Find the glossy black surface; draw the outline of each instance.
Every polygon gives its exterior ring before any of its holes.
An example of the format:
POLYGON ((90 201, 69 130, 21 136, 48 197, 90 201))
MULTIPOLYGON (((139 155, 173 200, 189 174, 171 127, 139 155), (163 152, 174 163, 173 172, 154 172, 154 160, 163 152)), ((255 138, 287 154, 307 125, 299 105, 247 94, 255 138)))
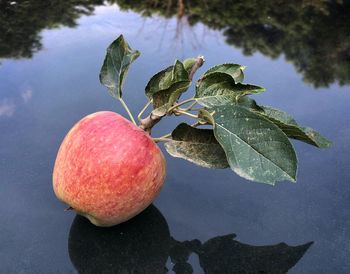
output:
MULTIPOLYGON (((349 217, 350 197, 349 145, 350 141, 350 53, 349 2, 297 1, 284 5, 277 1, 205 1, 184 1, 184 8, 178 1, 135 1, 110 1, 104 5, 99 1, 16 1, 0 1, 0 10, 0 273, 73 273, 80 269, 96 267, 114 269, 108 261, 111 257, 115 267, 141 267, 146 274, 148 269, 181 273, 192 270, 196 273, 217 273, 264 270, 268 273, 281 273, 290 268, 289 273, 350 273, 350 221, 349 217), (244 180, 229 170, 208 170, 167 155, 168 170, 166 183, 154 206, 131 222, 106 231, 95 228, 72 212, 63 211, 65 206, 55 199, 51 184, 52 167, 60 142, 74 123, 87 114, 100 110, 111 110, 126 114, 99 83, 98 74, 107 45, 122 32, 132 47, 143 53, 132 66, 125 84, 124 98, 136 115, 146 102, 144 87, 151 76, 175 60, 204 54, 207 62, 198 74, 218 63, 233 62, 247 66, 246 81, 267 87, 267 92, 255 97, 260 103, 277 107, 291 113, 301 124, 314 127, 334 142, 330 149, 320 150, 295 141, 299 162, 298 180, 296 184, 283 182, 273 187, 244 180), (114 240, 131 253, 124 253, 115 246, 107 246, 114 240), (126 254, 131 263, 126 266, 117 263, 126 254), (285 255, 275 260, 274 253, 285 255), (256 260, 251 264, 247 258, 256 260), (119 240, 121 233, 127 234, 119 240)), ((154 130, 155 137, 167 133, 177 125, 179 119, 163 119, 154 130)))

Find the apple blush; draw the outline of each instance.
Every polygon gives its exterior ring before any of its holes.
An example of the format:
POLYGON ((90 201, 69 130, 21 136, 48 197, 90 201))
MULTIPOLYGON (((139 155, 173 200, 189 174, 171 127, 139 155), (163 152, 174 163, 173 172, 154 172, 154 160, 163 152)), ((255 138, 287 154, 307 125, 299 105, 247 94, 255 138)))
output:
POLYGON ((64 139, 59 149, 55 163, 53 174, 53 189, 58 199, 67 204, 79 214, 84 216, 97 226, 112 226, 127 221, 142 211, 150 205, 160 191, 166 177, 166 161, 161 151, 152 139, 149 134, 136 126, 128 120, 116 113, 107 111, 102 111, 88 115, 73 126, 64 139))

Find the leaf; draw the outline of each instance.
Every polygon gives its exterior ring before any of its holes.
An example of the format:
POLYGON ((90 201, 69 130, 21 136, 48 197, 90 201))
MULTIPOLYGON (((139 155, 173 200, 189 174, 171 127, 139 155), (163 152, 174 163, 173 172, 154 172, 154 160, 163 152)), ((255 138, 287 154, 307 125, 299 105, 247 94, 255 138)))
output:
POLYGON ((196 62, 196 58, 188 58, 184 60, 183 63, 184 67, 189 74, 193 66, 196 62))
POLYGON ((214 119, 215 120, 214 131, 215 136, 224 149, 231 168, 239 175, 249 180, 257 181, 274 185, 278 181, 285 180, 296 181, 297 159, 293 147, 285 134, 273 123, 261 115, 255 113, 243 107, 235 105, 228 105, 224 106, 212 108, 215 110, 214 119))
POLYGON ((247 84, 235 83, 231 76, 225 73, 219 72, 215 72, 204 76, 201 81, 197 84, 195 97, 197 102, 203 106, 207 107, 211 107, 229 104, 235 102, 238 98, 248 94, 259 93, 265 91, 263 87, 247 84))
POLYGON ((200 109, 198 112, 198 122, 202 124, 206 124, 207 123, 212 125, 214 124, 214 120, 211 114, 208 110, 204 109, 200 109))
POLYGON ((153 96, 153 106, 158 109, 160 108, 165 110, 165 111, 164 115, 168 109, 177 101, 181 94, 187 90, 190 85, 190 81, 181 81, 183 82, 178 82, 171 85, 171 87, 166 90, 164 90, 161 92, 155 93, 153 96))
POLYGON ((182 93, 187 90, 191 83, 189 79, 188 73, 183 65, 180 61, 176 60, 175 64, 158 73, 151 78, 146 87, 146 96, 151 100, 153 100, 154 109, 161 108, 161 110, 167 109, 172 106, 172 104, 176 102, 182 93))
POLYGON ((259 112, 263 112, 265 110, 257 104, 255 100, 247 96, 242 96, 244 97, 240 97, 237 102, 238 105, 246 107, 246 108, 254 110, 259 112))
POLYGON ((157 108, 153 110, 152 109, 152 114, 156 116, 161 117, 165 116, 169 107, 167 106, 169 105, 164 105, 162 106, 157 108))
POLYGON ((224 73, 229 75, 233 78, 236 83, 242 83, 244 79, 244 75, 243 71, 244 67, 238 64, 221 64, 211 68, 207 71, 205 72, 204 76, 205 76, 211 73, 218 72, 224 73))
POLYGON ((214 137, 213 130, 207 129, 199 129, 192 127, 184 123, 180 123, 172 133, 173 140, 165 143, 165 147, 169 154, 174 157, 178 157, 189 161, 203 167, 210 168, 226 168, 229 166, 227 162, 226 156, 224 151, 220 145, 214 137))
POLYGON ((290 138, 296 139, 303 142, 313 145, 320 148, 328 148, 331 144, 331 142, 316 131, 310 128, 304 127, 299 126, 292 116, 287 113, 277 109, 271 107, 263 106, 262 109, 264 110, 263 114, 274 123, 290 138))
POLYGON ((132 62, 140 56, 140 52, 136 50, 132 50, 122 35, 121 35, 114 41, 113 41, 107 49, 107 52, 99 76, 101 84, 105 85, 108 89, 111 95, 117 99, 121 98, 122 94, 122 88, 125 77, 132 62))

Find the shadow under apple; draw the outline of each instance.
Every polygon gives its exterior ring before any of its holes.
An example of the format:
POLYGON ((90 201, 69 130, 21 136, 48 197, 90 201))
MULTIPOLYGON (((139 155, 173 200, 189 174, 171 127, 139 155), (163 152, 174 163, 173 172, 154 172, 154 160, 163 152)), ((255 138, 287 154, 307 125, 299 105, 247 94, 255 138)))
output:
POLYGON ((191 254, 198 254, 200 265, 204 272, 212 274, 221 273, 285 273, 299 261, 312 244, 312 242, 293 247, 283 243, 267 246, 254 246, 245 244, 235 240, 236 235, 232 234, 214 237, 202 244, 198 239, 180 242, 171 237, 168 225, 164 217, 156 207, 151 205, 143 212, 129 221, 113 227, 107 228, 96 227, 83 217, 77 215, 72 224, 69 236, 69 256, 74 266, 79 273, 146 273, 155 274, 167 272, 166 263, 169 257, 173 264, 172 270, 178 274, 193 273, 193 268, 188 261, 191 254))
POLYGON ((74 220, 69 233, 69 242, 68 246, 70 258, 74 266, 79 273, 152 273, 156 274, 161 273, 166 273, 165 265, 167 260, 170 246, 170 234, 167 222, 157 208, 151 205, 140 214, 128 221, 117 226, 106 228, 98 227, 92 224, 84 217, 77 215, 74 220))

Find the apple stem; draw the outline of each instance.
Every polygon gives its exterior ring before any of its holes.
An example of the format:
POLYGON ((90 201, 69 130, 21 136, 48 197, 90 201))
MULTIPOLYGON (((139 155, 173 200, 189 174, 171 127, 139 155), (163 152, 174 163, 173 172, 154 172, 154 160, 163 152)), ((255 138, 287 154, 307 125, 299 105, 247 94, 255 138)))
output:
POLYGON ((134 124, 134 125, 138 125, 137 124, 131 112, 122 98, 120 96, 119 100, 129 116, 131 120, 134 124))

